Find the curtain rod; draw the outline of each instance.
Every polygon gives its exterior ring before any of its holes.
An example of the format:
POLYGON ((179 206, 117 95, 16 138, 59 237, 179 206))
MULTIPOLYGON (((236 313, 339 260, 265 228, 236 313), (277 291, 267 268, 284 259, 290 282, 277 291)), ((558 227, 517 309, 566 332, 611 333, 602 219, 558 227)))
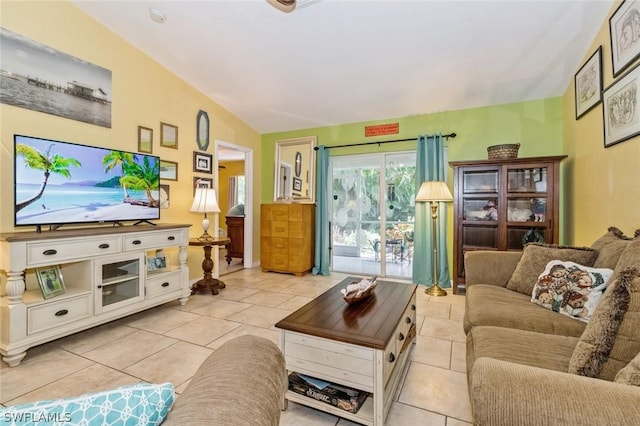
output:
MULTIPOLYGON (((416 138, 410 138, 406 139, 390 140, 385 141, 365 142, 363 143, 349 144, 330 146, 324 146, 325 149, 337 148, 357 146, 372 145, 379 144, 377 145, 388 143, 415 141, 418 139, 416 138)), ((457 137, 456 133, 453 132, 449 134, 443 135, 441 136, 446 139, 457 137)), ((318 150, 320 147, 314 147, 314 150, 318 150)))

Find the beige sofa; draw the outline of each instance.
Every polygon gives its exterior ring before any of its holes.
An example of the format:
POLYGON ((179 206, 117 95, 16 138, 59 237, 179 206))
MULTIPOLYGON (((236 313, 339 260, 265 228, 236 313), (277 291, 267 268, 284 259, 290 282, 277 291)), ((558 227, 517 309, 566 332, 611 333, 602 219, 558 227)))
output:
MULTIPOLYGON (((486 251, 468 252, 465 257, 466 283, 466 305, 464 328, 467 335, 467 373, 474 425, 640 425, 640 231, 636 231, 635 238, 625 237, 617 228, 610 228, 607 233, 593 244, 591 249, 577 252, 595 267, 614 269, 614 274, 589 322, 585 323, 531 303, 531 295, 513 288, 513 278, 532 264, 542 264, 549 259, 536 259, 536 256, 563 256, 562 248, 538 247, 534 249, 527 246, 522 253, 486 251)), ((529 273, 541 273, 543 269, 530 268, 529 273)))
POLYGON ((197 371, 182 394, 178 396, 163 426, 177 425, 182 426, 225 426, 229 425, 244 426, 278 426, 284 402, 284 396, 287 386, 284 357, 277 346, 269 340, 255 336, 247 335, 234 338, 223 345, 207 358, 197 371))

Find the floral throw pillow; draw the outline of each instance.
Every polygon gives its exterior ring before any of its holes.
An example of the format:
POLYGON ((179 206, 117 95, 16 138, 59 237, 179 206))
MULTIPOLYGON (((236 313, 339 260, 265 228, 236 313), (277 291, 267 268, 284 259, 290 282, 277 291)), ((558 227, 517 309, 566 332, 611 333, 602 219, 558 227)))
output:
POLYGON ((543 307, 584 322, 588 322, 613 274, 613 270, 605 268, 594 268, 581 265, 573 262, 552 260, 548 262, 543 273, 539 276, 532 293, 531 301, 543 307))

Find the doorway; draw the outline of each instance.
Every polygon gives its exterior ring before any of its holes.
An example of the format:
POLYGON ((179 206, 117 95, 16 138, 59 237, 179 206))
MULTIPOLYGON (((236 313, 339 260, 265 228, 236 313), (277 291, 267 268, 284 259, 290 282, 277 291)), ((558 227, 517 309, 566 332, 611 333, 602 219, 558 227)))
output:
POLYGON ((331 179, 329 183, 331 220, 331 260, 332 270, 340 272, 408 279, 412 279, 413 246, 415 207, 415 187, 416 155, 415 151, 331 157, 329 166, 331 179))
POLYGON ((219 247, 216 265, 219 275, 224 275, 245 268, 251 268, 253 263, 252 247, 253 243, 253 151, 249 148, 223 141, 215 140, 214 166, 217 171, 214 184, 218 191, 219 203, 221 207, 218 222, 218 236, 229 236, 226 223, 227 213, 235 218, 242 217, 241 233, 237 233, 237 220, 232 220, 234 228, 233 235, 242 235, 242 253, 227 247, 219 247))

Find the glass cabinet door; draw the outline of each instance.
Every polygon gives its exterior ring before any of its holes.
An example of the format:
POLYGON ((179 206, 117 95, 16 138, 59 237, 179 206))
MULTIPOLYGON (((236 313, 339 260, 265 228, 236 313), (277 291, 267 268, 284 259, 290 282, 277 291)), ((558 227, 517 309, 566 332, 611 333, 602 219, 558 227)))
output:
POLYGON ((525 244, 532 242, 547 242, 548 214, 548 192, 547 182, 548 172, 546 167, 525 167, 523 168, 509 168, 507 172, 507 208, 506 217, 507 221, 506 248, 512 250, 521 250, 525 244))
POLYGON ((499 181, 499 175, 497 170, 488 170, 490 171, 481 170, 479 171, 465 171, 463 177, 463 193, 498 193, 499 187, 498 185, 499 181))
POLYGON ((97 313, 104 312, 132 303, 140 301, 144 299, 144 280, 143 273, 144 259, 142 256, 133 258, 129 257, 123 260, 99 261, 97 267, 97 287, 99 291, 96 292, 95 307, 97 313))
POLYGON ((546 167, 534 167, 536 168, 509 169, 507 175, 507 192, 547 192, 547 171, 546 167))

